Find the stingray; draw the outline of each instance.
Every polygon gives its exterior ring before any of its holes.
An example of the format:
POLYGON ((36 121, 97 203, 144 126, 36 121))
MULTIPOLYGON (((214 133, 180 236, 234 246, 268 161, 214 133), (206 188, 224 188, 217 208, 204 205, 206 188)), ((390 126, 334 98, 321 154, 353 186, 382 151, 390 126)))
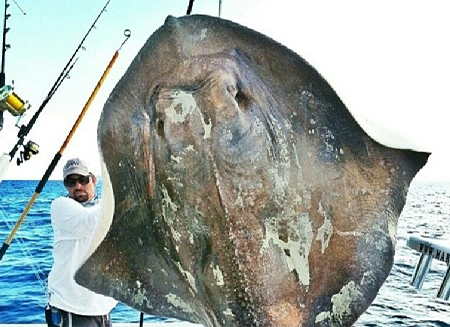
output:
POLYGON ((364 131, 325 79, 299 55, 268 37, 248 28, 223 19, 200 15, 176 18, 169 16, 161 27, 151 35, 111 93, 104 106, 97 130, 104 186, 102 219, 89 257, 76 275, 76 280, 93 291, 110 296, 144 313, 174 318, 216 327, 351 326, 371 304, 389 273, 393 263, 398 219, 405 204, 409 186, 417 172, 426 164, 429 153, 385 146, 376 141, 364 131))

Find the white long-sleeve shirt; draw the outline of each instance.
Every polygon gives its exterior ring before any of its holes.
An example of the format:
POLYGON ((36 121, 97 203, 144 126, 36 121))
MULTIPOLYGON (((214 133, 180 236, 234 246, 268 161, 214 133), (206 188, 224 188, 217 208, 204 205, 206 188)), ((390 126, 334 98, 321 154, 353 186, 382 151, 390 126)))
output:
POLYGON ((86 207, 72 199, 65 197, 61 197, 54 200, 51 205, 51 219, 54 232, 54 248, 53 253, 54 259, 54 263, 48 278, 48 284, 50 295, 49 304, 65 311, 81 315, 94 316, 108 314, 118 302, 112 298, 108 297, 93 292, 75 282, 74 277, 77 270, 85 260, 86 255, 100 215, 100 204, 86 207))

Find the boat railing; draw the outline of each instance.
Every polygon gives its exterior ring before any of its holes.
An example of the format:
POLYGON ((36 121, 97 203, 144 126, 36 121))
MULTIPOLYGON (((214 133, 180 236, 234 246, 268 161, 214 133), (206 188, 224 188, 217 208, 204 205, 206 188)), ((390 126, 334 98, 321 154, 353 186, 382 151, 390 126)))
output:
POLYGON ((410 284, 418 289, 421 289, 425 279, 431 267, 432 261, 435 260, 441 261, 447 264, 448 268, 438 291, 437 297, 448 301, 450 297, 450 240, 443 240, 432 238, 428 238, 414 234, 409 237, 407 241, 407 246, 421 253, 418 263, 416 265, 410 284))

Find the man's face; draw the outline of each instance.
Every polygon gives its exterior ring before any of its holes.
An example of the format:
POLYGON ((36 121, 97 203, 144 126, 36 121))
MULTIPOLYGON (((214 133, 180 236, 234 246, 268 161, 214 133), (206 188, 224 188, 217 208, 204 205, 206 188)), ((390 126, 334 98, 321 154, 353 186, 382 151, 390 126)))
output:
POLYGON ((85 176, 77 174, 72 174, 65 177, 64 184, 69 193, 69 197, 81 203, 92 199, 95 195, 96 176, 91 175, 85 176))

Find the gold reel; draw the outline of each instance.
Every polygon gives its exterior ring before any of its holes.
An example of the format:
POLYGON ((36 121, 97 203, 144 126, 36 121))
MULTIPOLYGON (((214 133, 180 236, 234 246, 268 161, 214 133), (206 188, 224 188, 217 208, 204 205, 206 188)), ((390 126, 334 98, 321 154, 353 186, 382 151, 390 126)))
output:
POLYGON ((6 85, 0 88, 0 111, 6 111, 10 112, 14 116, 19 116, 21 115, 32 106, 27 102, 29 101, 24 101, 13 91, 13 87, 9 85, 6 85))

